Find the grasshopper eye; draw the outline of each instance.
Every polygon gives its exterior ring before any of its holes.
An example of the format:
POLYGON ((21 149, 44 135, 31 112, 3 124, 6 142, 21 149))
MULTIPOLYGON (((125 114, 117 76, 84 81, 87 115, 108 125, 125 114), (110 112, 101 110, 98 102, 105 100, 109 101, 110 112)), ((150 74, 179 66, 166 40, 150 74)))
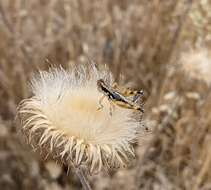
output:
POLYGON ((144 91, 143 90, 139 90, 141 91, 138 91, 138 94, 144 95, 144 91))

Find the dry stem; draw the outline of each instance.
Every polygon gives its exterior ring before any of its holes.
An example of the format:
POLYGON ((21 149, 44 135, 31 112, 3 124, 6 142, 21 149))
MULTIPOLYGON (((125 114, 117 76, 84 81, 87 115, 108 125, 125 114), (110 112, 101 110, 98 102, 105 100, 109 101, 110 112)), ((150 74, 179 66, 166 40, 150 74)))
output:
POLYGON ((84 173, 82 168, 79 166, 77 167, 73 165, 74 169, 76 174, 80 180, 81 183, 84 190, 92 190, 92 189, 84 173))

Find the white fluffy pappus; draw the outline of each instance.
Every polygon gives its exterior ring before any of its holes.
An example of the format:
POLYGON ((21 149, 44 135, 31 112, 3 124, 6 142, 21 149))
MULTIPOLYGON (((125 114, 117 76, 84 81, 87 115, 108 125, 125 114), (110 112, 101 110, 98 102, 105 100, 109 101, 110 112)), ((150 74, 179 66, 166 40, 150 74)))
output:
POLYGON ((23 100, 18 107, 18 114, 22 123, 22 128, 31 145, 36 147, 43 148, 50 152, 52 156, 66 164, 74 163, 77 167, 82 164, 86 165, 91 173, 100 171, 104 166, 109 168, 116 167, 124 167, 129 161, 131 156, 135 156, 132 144, 135 142, 142 126, 138 120, 133 116, 141 113, 136 113, 132 110, 122 108, 115 106, 110 116, 110 102, 106 99, 102 102, 103 108, 99 110, 99 101, 103 94, 97 90, 97 80, 103 78, 108 84, 112 84, 113 80, 109 71, 104 70, 100 71, 93 65, 86 67, 83 65, 74 67, 67 71, 63 70, 62 68, 49 70, 48 72, 42 71, 31 80, 32 86, 33 97, 23 100))
POLYGON ((182 54, 180 62, 181 67, 184 72, 190 77, 197 80, 203 81, 207 84, 210 85, 211 83, 211 57, 206 49, 201 49, 197 50, 193 50, 182 54))

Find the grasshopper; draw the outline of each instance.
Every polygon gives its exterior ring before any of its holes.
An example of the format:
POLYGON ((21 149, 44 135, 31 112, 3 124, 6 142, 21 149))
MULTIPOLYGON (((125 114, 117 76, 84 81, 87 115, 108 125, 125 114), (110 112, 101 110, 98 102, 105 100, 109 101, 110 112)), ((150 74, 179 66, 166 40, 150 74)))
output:
MULTIPOLYGON (((115 84, 112 86, 107 85, 103 79, 99 79, 97 82, 97 87, 99 91, 103 93, 104 96, 99 100, 100 107, 98 110, 103 108, 102 102, 105 97, 107 97, 110 102, 120 107, 128 109, 133 109, 139 111, 143 113, 144 111, 143 107, 137 103, 137 101, 142 95, 143 97, 143 91, 136 91, 129 89, 129 88, 122 92, 118 89, 116 84, 115 84), (132 98, 132 99, 130 98, 131 96, 132 98)), ((110 113, 111 115, 111 111, 110 109, 110 113)))

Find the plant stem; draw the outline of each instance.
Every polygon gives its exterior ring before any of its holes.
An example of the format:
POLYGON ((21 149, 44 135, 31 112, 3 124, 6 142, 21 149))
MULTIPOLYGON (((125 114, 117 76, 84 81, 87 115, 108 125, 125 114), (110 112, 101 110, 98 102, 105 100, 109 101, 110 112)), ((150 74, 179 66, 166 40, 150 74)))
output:
POLYGON ((85 176, 85 175, 81 167, 79 166, 77 167, 73 166, 75 170, 76 175, 77 175, 80 180, 81 183, 84 190, 92 190, 90 185, 86 177, 85 176))

